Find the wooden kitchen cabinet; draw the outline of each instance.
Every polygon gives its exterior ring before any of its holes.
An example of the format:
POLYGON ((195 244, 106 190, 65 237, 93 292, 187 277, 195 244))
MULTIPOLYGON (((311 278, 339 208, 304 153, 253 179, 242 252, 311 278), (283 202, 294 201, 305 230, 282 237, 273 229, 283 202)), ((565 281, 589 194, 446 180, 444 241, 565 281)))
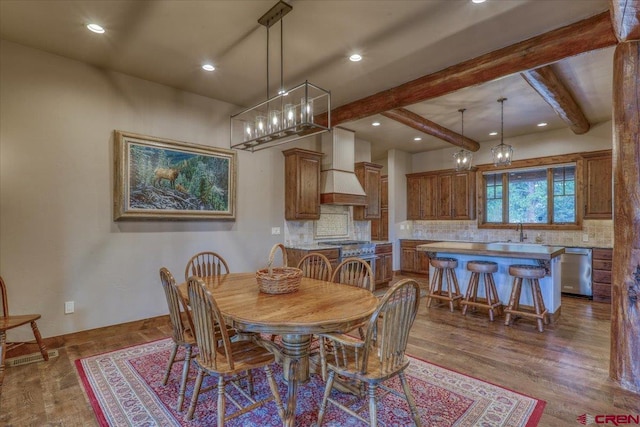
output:
POLYGON ((321 161, 323 153, 295 148, 283 151, 285 158, 285 219, 290 220, 312 220, 320 218, 320 177, 321 161))
POLYGON ((594 248, 592 252, 592 275, 593 297, 593 301, 611 303, 611 284, 612 262, 612 249, 604 248, 594 248))
POLYGON ((475 219, 475 171, 454 172, 449 170, 414 174, 407 175, 407 220, 429 220, 436 219, 440 220, 453 219, 459 220, 466 219, 475 219))
POLYGON ((420 240, 400 239, 401 257, 400 256, 401 265, 401 274, 418 274, 424 276, 428 279, 429 273, 429 258, 426 252, 419 251, 415 250, 418 245, 429 243, 433 243, 435 241, 427 240, 420 240))
POLYGON ((381 186, 381 170, 383 166, 367 162, 360 162, 355 164, 355 173, 366 194, 366 206, 354 206, 354 220, 362 220, 379 219, 381 214, 381 197, 382 193, 381 186))
POLYGON ((613 192, 612 169, 612 156, 610 151, 605 153, 601 152, 584 155, 584 167, 585 199, 584 219, 612 219, 612 198, 613 192))
POLYGON ((327 257, 331 264, 332 269, 335 269, 337 267, 340 253, 338 248, 320 249, 306 249, 292 248, 286 247, 287 261, 288 267, 296 267, 302 258, 306 255, 310 253, 319 253, 327 257))
POLYGON ((375 219, 371 220, 371 240, 388 240, 388 175, 381 176, 381 210, 380 219, 375 219))
POLYGON ((376 259, 375 268, 375 282, 376 288, 385 286, 393 279, 393 262, 392 243, 385 243, 383 244, 377 244, 375 248, 376 259))

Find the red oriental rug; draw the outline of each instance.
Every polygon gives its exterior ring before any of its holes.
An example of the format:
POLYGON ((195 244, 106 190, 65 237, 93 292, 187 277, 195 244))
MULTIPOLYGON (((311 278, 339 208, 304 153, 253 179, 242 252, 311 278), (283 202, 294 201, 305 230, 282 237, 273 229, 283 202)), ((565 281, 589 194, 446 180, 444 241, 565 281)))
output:
MULTIPOLYGON (((211 426, 216 424, 216 391, 201 395, 193 421, 185 422, 183 413, 175 411, 182 363, 175 363, 168 385, 163 386, 162 381, 171 347, 171 339, 157 341, 77 360, 76 365, 90 402, 101 426, 211 426)), ((412 357, 406 373, 424 426, 483 426, 487 427, 506 426, 537 426, 546 402, 428 363, 412 357)), ((296 416, 296 426, 313 426, 324 389, 324 383, 319 375, 312 374, 310 381, 299 386, 296 416)), ((380 425, 393 426, 413 425, 406 401, 387 393, 378 403, 378 418, 380 425)), ((230 421, 227 426, 282 426, 273 401, 264 406, 230 421)), ((329 405, 323 424, 329 426, 350 426, 361 425, 360 421, 329 405)), ((257 369, 254 374, 255 395, 264 396, 270 393, 264 372, 257 369)), ((280 367, 273 367, 283 401, 287 393, 280 367)), ((187 393, 186 407, 190 399, 196 370, 192 367, 187 393)), ((334 391, 334 396, 348 400, 354 397, 334 391)), ((401 390, 398 379, 389 383, 401 390)), ((202 386, 216 379, 209 377, 202 386)), ((235 410, 234 405, 227 405, 227 410, 235 410)))

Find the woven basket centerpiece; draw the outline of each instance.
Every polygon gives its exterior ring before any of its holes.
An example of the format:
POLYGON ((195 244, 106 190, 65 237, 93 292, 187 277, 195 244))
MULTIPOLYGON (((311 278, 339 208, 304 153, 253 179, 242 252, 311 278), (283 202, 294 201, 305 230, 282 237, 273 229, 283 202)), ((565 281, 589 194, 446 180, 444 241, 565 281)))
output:
POLYGON ((287 257, 284 245, 280 244, 275 244, 270 252, 268 267, 257 271, 256 278, 261 292, 271 294, 282 294, 296 292, 299 288, 303 273, 301 269, 291 267, 287 267, 287 257), (278 249, 282 250, 284 267, 272 267, 275 255, 278 249))

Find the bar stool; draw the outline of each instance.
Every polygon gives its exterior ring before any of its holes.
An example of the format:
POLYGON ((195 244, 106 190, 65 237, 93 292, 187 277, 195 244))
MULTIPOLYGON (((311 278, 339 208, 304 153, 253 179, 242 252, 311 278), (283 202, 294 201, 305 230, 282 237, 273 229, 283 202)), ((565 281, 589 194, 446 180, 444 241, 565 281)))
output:
POLYGON ((465 315, 469 306, 487 308, 489 312, 490 321, 494 321, 494 311, 500 312, 502 305, 498 296, 494 281, 493 274, 498 271, 498 263, 489 261, 474 260, 468 262, 466 268, 472 273, 470 278, 468 287, 464 299, 461 303, 463 307, 462 314, 465 315), (481 278, 484 284, 486 302, 481 301, 477 302, 477 296, 478 288, 481 278))
POLYGON ((427 307, 430 307, 433 298, 449 302, 450 312, 454 311, 453 303, 458 300, 462 299, 456 275, 454 270, 458 264, 456 259, 443 257, 435 257, 430 259, 430 263, 435 269, 434 275, 430 287, 429 294, 427 300, 427 307), (446 285, 446 289, 443 289, 443 284, 446 285))
POLYGON ((543 332, 544 328, 543 323, 548 325, 548 312, 545 306, 538 279, 543 278, 546 273, 544 268, 531 265, 509 265, 509 274, 514 277, 512 290, 508 306, 504 311, 506 314, 505 325, 509 326, 511 324, 512 316, 519 316, 528 317, 536 319, 539 332, 543 332), (527 311, 520 309, 519 305, 522 285, 523 281, 530 283, 533 302, 535 312, 527 311))

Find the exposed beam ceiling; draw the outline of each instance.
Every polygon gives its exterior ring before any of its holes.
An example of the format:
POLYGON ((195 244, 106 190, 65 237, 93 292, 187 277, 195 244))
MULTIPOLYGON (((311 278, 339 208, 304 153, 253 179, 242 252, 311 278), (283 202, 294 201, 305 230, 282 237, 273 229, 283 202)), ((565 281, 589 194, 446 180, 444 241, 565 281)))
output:
POLYGON ((609 13, 605 12, 572 24, 489 53, 419 78, 390 89, 385 90, 338 107, 331 111, 332 126, 403 107, 450 93, 463 88, 488 82, 506 76, 552 63, 564 58, 593 50, 615 45, 617 43, 609 13))
POLYGON ((636 0, 610 0, 610 8, 615 32, 620 41, 636 40, 640 40, 640 3, 636 0))
POLYGON ((533 70, 525 71, 522 76, 541 96, 556 112, 575 134, 584 134, 590 129, 590 125, 582 110, 575 100, 570 92, 557 75, 551 66, 546 66, 533 70))
POLYGON ((390 111, 382 112, 382 115, 397 121, 415 129, 438 138, 455 145, 470 151, 478 151, 480 147, 479 142, 463 136, 423 117, 413 112, 403 108, 399 108, 390 111))

